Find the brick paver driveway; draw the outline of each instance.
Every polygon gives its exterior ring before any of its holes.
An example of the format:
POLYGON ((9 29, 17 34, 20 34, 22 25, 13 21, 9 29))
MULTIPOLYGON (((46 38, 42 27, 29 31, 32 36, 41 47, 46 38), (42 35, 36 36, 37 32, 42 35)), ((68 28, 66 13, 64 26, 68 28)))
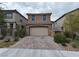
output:
POLYGON ((11 48, 23 48, 36 49, 60 49, 60 46, 59 48, 58 44, 55 43, 53 39, 53 37, 47 36, 29 36, 25 37, 15 44, 16 45, 11 46, 11 48))
POLYGON ((35 37, 30 36, 26 37, 22 39, 14 45, 12 46, 10 47, 12 48, 1 48, 0 51, 0 57, 76 57, 74 56, 78 57, 79 55, 79 51, 75 52, 77 51, 67 51, 61 50, 61 48, 57 45, 59 44, 56 44, 53 40, 53 38, 48 36, 49 37, 35 37))

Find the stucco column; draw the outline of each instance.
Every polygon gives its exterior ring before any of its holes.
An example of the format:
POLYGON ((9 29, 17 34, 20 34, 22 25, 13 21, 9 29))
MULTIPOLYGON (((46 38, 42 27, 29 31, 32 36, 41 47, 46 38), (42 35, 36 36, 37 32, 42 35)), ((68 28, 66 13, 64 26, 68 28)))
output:
POLYGON ((52 25, 47 26, 49 27, 49 31, 48 29, 49 32, 48 35, 51 36, 52 34, 52 25))
POLYGON ((30 30, 29 26, 26 26, 26 35, 29 36, 30 34, 30 30))
POLYGON ((15 37, 16 25, 16 23, 13 23, 13 25, 12 36, 15 37))
POLYGON ((11 35, 10 34, 9 31, 10 27, 10 23, 7 23, 7 36, 11 35))

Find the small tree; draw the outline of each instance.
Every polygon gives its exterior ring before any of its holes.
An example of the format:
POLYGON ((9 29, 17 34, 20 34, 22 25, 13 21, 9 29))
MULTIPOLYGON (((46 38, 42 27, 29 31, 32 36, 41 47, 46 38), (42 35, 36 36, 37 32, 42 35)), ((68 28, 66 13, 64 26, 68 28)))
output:
POLYGON ((4 19, 4 14, 2 10, 0 8, 0 23, 1 35, 4 36, 6 35, 6 28, 5 30, 6 26, 4 19))
POLYGON ((16 29, 15 36, 18 37, 19 37, 23 38, 26 34, 26 29, 23 25, 22 27, 18 25, 17 24, 16 29))
POLYGON ((20 29, 20 37, 24 37, 26 34, 26 28, 24 27, 20 29))

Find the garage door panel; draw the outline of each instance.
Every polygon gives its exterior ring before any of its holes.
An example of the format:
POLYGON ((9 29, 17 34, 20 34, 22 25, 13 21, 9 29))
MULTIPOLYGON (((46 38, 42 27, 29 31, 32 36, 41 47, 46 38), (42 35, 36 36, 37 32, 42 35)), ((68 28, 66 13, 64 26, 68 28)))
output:
POLYGON ((48 35, 48 28, 30 28, 30 35, 48 35))

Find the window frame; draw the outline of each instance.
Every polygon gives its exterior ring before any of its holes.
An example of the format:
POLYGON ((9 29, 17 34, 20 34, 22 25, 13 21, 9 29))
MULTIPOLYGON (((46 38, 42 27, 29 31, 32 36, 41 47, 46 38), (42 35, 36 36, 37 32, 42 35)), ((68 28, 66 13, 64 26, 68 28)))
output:
POLYGON ((12 19, 13 17, 13 13, 11 12, 6 12, 4 13, 5 19, 12 19))
POLYGON ((42 15, 41 18, 42 16, 42 20, 43 22, 46 21, 46 15, 42 15))
POLYGON ((32 15, 32 23, 36 22, 35 21, 35 15, 32 15))

